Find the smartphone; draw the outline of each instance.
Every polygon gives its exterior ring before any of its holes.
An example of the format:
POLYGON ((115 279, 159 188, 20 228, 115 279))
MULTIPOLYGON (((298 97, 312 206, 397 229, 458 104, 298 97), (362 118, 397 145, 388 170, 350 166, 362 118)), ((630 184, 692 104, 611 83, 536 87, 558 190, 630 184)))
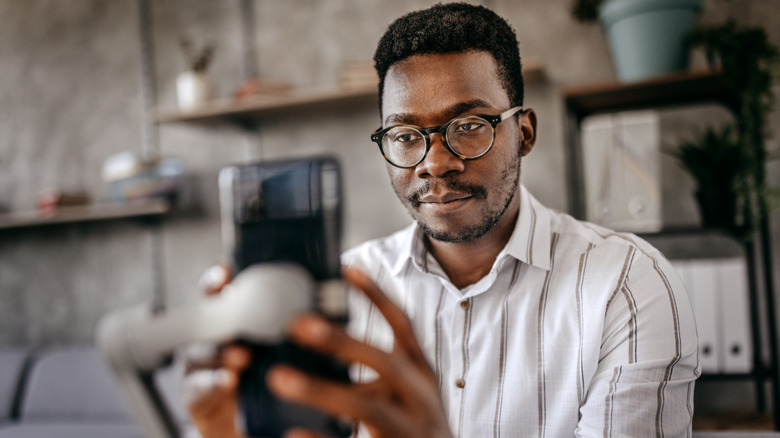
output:
MULTIPOLYGON (((220 203, 223 240, 231 261, 234 274, 253 264, 285 261, 298 263, 309 271, 316 281, 325 282, 339 278, 342 213, 341 178, 338 162, 329 156, 303 159, 264 162, 231 166, 222 169, 219 176, 220 203)), ((239 387, 239 407, 245 435, 252 437, 280 437, 291 427, 302 427, 333 436, 350 436, 353 426, 310 408, 280 400, 270 393, 265 384, 266 374, 274 364, 284 363, 321 377, 344 382, 349 382, 347 366, 330 358, 285 341, 277 345, 262 345, 242 340, 252 351, 252 363, 242 375, 239 387)), ((318 308, 319 297, 312 297, 312 310, 322 312, 328 319, 346 323, 346 305, 338 312, 318 308)))

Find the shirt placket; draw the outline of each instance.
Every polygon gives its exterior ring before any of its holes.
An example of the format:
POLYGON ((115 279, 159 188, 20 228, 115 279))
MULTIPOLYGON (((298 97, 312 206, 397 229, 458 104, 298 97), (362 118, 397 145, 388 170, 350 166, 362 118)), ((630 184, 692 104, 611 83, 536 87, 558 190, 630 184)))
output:
POLYGON ((450 338, 448 342, 449 347, 447 374, 443 376, 442 383, 449 395, 448 409, 452 427, 457 437, 461 436, 464 428, 464 421, 467 421, 466 408, 468 385, 468 372, 470 367, 469 348, 469 340, 471 329, 473 298, 460 298, 452 305, 450 318, 446 318, 453 323, 447 332, 450 338))

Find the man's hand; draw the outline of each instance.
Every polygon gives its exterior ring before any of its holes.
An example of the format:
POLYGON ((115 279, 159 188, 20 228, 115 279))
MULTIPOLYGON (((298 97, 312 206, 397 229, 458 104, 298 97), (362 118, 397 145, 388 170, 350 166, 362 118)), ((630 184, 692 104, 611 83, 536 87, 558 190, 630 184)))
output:
MULTIPOLYGON (((236 428, 237 402, 236 394, 241 372, 249 365, 250 353, 243 347, 229 345, 217 347, 195 345, 187 350, 188 362, 184 385, 184 399, 193 421, 203 438, 245 438, 236 428)), ((230 271, 226 266, 216 265, 206 271, 199 282, 207 295, 219 294, 230 279, 230 271)))
POLYGON ((213 359, 189 363, 187 373, 184 384, 185 400, 192 419, 203 438, 245 438, 236 428, 237 402, 236 394, 241 372, 249 364, 250 354, 246 349, 236 346, 226 346, 220 348, 213 359))
MULTIPOLYGON (((410 323, 402 311, 387 298, 370 278, 357 269, 345 268, 342 277, 355 288, 362 291, 376 305, 394 331, 395 342, 393 351, 389 353, 351 338, 340 326, 330 324, 320 317, 310 314, 297 317, 291 325, 290 336, 297 343, 331 355, 346 362, 363 363, 376 371, 379 377, 374 382, 343 384, 313 377, 287 366, 275 366, 268 374, 268 386, 280 397, 316 408, 335 416, 344 416, 363 423, 374 438, 415 437, 451 437, 439 394, 437 380, 415 337, 410 323)), ((319 436, 305 431, 294 431, 296 437, 314 437, 319 436)))
MULTIPOLYGON (((349 337, 341 326, 329 323, 320 317, 312 314, 301 315, 292 322, 289 332, 292 339, 300 344, 331 355, 343 361, 362 363, 376 370, 379 376, 374 382, 345 384, 333 382, 310 376, 288 366, 275 366, 268 375, 268 385, 278 396, 311 406, 336 416, 343 416, 363 423, 374 438, 391 437, 451 437, 440 399, 436 377, 428 364, 414 335, 409 321, 400 309, 391 302, 369 278, 359 270, 346 268, 343 272, 343 278, 355 288, 362 291, 380 310, 394 331, 395 343, 393 351, 389 353, 349 337)), ((185 379, 185 399, 193 421, 204 438, 243 438, 235 424, 237 405, 236 396, 240 373, 249 364, 250 354, 246 349, 236 346, 223 346, 211 352, 195 354, 188 367, 188 373, 185 379)), ((218 294, 230 278, 229 271, 223 267, 215 267, 207 271, 201 282, 207 294, 218 294)), ((321 437, 309 431, 293 430, 287 436, 304 437, 321 437)))

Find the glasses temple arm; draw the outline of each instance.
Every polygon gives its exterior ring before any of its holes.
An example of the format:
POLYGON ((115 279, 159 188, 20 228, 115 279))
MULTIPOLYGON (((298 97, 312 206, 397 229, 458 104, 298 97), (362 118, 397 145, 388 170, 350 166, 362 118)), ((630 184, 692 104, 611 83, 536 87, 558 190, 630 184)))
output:
POLYGON ((523 106, 516 106, 505 111, 499 115, 501 121, 505 120, 516 113, 523 110, 523 106))

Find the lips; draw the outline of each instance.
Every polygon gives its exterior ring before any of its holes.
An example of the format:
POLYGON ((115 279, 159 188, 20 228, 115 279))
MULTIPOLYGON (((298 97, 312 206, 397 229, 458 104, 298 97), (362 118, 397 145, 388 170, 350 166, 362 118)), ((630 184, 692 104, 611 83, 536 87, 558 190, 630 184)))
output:
POLYGON ((427 181, 410 195, 406 198, 412 208, 418 208, 424 205, 431 207, 437 207, 441 208, 445 207, 452 208, 457 205, 461 205, 473 199, 485 199, 487 196, 487 190, 482 186, 455 180, 437 181, 438 182, 427 181))
POLYGON ((450 203, 450 202, 463 200, 472 197, 472 195, 468 193, 454 192, 448 192, 438 195, 429 193, 421 197, 419 200, 421 203, 438 204, 450 203))

